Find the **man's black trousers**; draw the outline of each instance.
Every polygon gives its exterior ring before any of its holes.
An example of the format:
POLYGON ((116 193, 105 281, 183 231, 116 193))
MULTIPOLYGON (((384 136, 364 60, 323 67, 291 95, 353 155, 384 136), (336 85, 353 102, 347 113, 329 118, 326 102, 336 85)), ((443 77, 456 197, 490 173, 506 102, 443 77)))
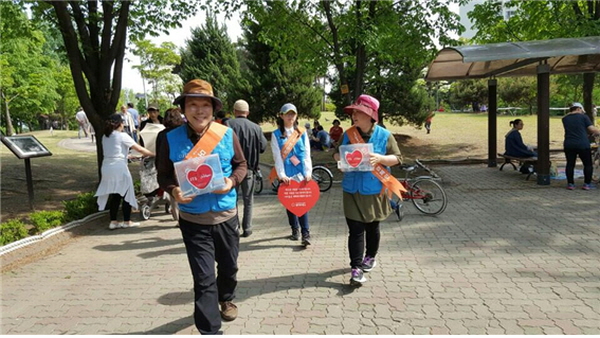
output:
POLYGON ((201 334, 215 334, 221 329, 221 320, 219 302, 234 300, 237 283, 236 275, 238 270, 237 261, 239 250, 239 223, 237 215, 227 221, 216 225, 202 225, 190 222, 180 218, 179 223, 193 277, 195 298, 194 313, 195 324, 201 334), (215 261, 217 265, 217 273, 215 277, 215 261))

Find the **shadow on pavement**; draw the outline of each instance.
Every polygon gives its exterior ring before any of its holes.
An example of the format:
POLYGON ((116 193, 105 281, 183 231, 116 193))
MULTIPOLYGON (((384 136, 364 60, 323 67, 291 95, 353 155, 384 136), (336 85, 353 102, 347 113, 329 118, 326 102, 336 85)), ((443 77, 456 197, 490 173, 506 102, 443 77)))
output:
POLYGON ((155 248, 167 246, 180 245, 183 247, 183 243, 181 239, 169 239, 169 240, 159 237, 151 237, 153 238, 140 239, 138 240, 124 241, 118 244, 101 245, 93 247, 93 249, 101 251, 110 251, 133 250, 155 248))
MULTIPOLYGON (((188 327, 194 327, 194 320, 192 315, 179 319, 173 321, 154 328, 147 331, 130 332, 126 335, 146 335, 150 334, 171 335, 176 333, 188 327)), ((114 333, 117 334, 123 334, 121 333, 114 333)))

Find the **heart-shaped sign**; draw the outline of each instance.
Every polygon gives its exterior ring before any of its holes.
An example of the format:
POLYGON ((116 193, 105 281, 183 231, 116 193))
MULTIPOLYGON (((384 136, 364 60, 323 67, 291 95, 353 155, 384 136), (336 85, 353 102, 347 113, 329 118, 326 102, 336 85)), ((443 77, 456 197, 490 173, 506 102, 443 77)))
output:
POLYGON ((191 170, 187 172, 187 181, 195 187, 201 190, 207 187, 213 177, 213 170, 210 166, 205 164, 201 164, 196 170, 191 170))
POLYGON ((319 198, 320 194, 318 184, 312 180, 307 182, 305 181, 299 182, 291 180, 289 184, 280 184, 278 191, 278 197, 283 206, 292 213, 299 217, 305 214, 315 205, 319 198))
POLYGON ((357 149, 350 153, 349 152, 345 154, 345 158, 347 163, 352 167, 358 167, 362 161, 363 159, 363 153, 357 149))

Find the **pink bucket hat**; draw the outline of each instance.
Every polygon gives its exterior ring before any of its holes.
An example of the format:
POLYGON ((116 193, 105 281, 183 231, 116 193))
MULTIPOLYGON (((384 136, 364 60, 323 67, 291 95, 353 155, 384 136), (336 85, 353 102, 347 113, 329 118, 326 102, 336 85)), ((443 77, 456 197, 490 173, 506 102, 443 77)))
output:
POLYGON ((354 104, 348 106, 343 109, 346 114, 351 115, 355 109, 356 110, 368 115, 374 120, 378 123, 378 110, 380 105, 379 101, 371 96, 365 94, 361 94, 356 100, 354 104))

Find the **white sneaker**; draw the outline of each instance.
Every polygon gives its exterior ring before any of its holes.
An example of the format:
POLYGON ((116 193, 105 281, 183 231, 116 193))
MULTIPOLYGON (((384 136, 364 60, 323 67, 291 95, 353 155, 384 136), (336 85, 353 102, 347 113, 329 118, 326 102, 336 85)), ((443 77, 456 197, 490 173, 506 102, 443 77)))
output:
POLYGON ((140 225, 140 223, 138 222, 131 222, 129 223, 126 222, 122 223, 121 227, 124 228, 136 227, 140 225))
POLYGON ((111 222, 109 225, 109 229, 112 230, 116 229, 121 227, 121 224, 117 223, 115 223, 111 222))

